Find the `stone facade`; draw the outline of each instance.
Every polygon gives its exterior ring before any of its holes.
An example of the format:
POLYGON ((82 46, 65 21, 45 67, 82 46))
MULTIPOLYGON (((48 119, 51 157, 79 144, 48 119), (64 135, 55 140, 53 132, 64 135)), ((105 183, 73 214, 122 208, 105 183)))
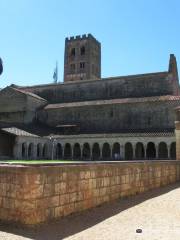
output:
POLYGON ((69 81, 75 81, 79 80, 83 81, 89 79, 100 79, 101 77, 101 44, 90 34, 87 35, 79 36, 67 38, 66 37, 65 44, 64 68, 64 82, 69 81))
POLYGON ((51 221, 60 217, 69 215, 69 214, 91 208, 116 199, 131 196, 137 194, 172 183, 180 180, 180 161, 149 161, 147 162, 135 162, 131 163, 127 162, 118 163, 84 164, 78 164, 32 167, 34 166, 0 166, 0 219, 4 221, 15 222, 27 225, 36 224, 51 221))
MULTIPOLYGON (((14 127, 29 134, 21 135, 15 134, 15 140, 12 140, 14 133, 10 132, 9 142, 14 142, 13 150, 5 153, 13 153, 13 157, 18 159, 25 158, 67 158, 92 159, 96 160, 105 158, 109 159, 113 159, 115 155, 120 159, 144 159, 151 158, 156 159, 160 158, 169 159, 170 157, 174 158, 174 145, 175 115, 174 108, 180 105, 180 101, 177 63, 174 55, 170 54, 169 66, 168 71, 110 78, 105 79, 101 78, 101 56, 100 43, 91 35, 85 35, 66 39, 65 44, 65 48, 64 83, 62 83, 23 87, 12 85, 0 91, 0 128, 8 127, 13 129, 14 127), (157 143, 156 140, 159 137, 162 141, 157 143), (84 140, 78 143, 77 139, 84 139, 84 140), (140 141, 137 140, 141 133, 140 141), (107 149, 105 154, 103 149, 107 149), (130 152, 127 157, 126 152, 130 152), (89 141, 85 136, 87 134, 89 141), (122 139, 118 138, 122 135, 122 139), (134 154, 137 150, 138 154, 134 154)), ((3 139, 0 143, 0 153, 3 153, 3 139)), ((11 158, 12 156, 5 156, 11 158)))

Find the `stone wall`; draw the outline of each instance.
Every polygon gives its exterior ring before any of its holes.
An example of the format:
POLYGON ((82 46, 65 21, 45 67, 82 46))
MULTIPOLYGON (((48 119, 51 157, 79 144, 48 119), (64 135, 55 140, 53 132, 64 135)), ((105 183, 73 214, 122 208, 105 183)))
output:
POLYGON ((175 182, 180 180, 180 161, 141 161, 137 162, 124 162, 73 164, 64 165, 46 166, 0 166, 0 220, 7 221, 18 222, 24 224, 36 224, 51 221, 54 219, 97 206, 103 203, 117 199, 137 194, 175 182))
POLYGON ((124 101, 115 103, 114 101, 106 103, 104 101, 91 103, 93 102, 87 102, 80 104, 75 105, 65 104, 58 107, 47 108, 39 113, 39 118, 41 122, 46 123, 51 126, 54 126, 66 124, 74 124, 80 127, 80 133, 113 133, 135 131, 152 131, 168 129, 174 129, 175 113, 174 108, 180 104, 180 100, 166 100, 157 99, 155 102, 153 98, 149 98, 145 101, 141 100, 137 101, 126 102, 124 101))
POLYGON ((167 72, 160 73, 150 74, 145 74, 132 76, 122 77, 108 78, 100 80, 81 81, 71 82, 66 83, 27 87, 20 88, 27 91, 32 92, 40 96, 45 99, 50 103, 74 102, 95 100, 106 99, 110 99, 140 97, 158 96, 165 95, 175 95, 177 94, 174 89, 176 83, 172 75, 167 72))

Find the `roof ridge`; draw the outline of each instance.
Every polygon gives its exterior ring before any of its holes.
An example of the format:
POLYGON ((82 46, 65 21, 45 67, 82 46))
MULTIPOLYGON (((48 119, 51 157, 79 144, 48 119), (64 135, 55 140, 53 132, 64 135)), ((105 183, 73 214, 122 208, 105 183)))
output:
POLYGON ((26 95, 28 95, 32 97, 35 97, 36 98, 47 102, 47 100, 34 93, 29 92, 21 89, 12 87, 10 86, 9 88, 13 89, 26 95))
POLYGON ((169 95, 165 95, 163 96, 153 96, 149 97, 131 98, 124 98, 114 99, 96 100, 89 101, 77 102, 59 103, 53 103, 49 104, 44 108, 47 109, 51 108, 66 107, 72 107, 85 105, 83 106, 91 105, 95 105, 97 102, 97 105, 105 104, 109 104, 114 103, 112 104, 119 103, 128 103, 143 102, 144 99, 144 102, 151 101, 159 101, 176 100, 180 100, 180 96, 169 95))
POLYGON ((91 82, 95 82, 101 80, 106 81, 110 80, 123 79, 131 78, 130 79, 134 78, 145 77, 154 76, 162 74, 167 74, 168 76, 168 71, 163 71, 161 72, 157 72, 147 73, 131 75, 118 76, 110 77, 105 77, 98 79, 100 78, 92 79, 88 79, 83 81, 79 80, 75 81, 62 82, 56 83, 51 83, 35 85, 29 86, 18 86, 17 85, 18 89, 22 89, 27 88, 25 89, 31 88, 40 87, 57 86, 62 85, 77 84, 75 83, 81 84, 91 82))

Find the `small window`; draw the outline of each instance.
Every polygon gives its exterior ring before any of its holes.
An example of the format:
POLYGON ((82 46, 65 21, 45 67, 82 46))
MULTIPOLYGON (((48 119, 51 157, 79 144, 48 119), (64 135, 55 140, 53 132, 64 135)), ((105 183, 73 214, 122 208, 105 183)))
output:
POLYGON ((75 48, 72 48, 71 51, 71 56, 74 57, 75 55, 75 48))
POLYGON ((81 47, 80 51, 81 53, 81 55, 85 55, 85 47, 83 47, 85 46, 81 47))
POLYGON ((85 67, 85 62, 80 62, 80 69, 84 69, 85 67))

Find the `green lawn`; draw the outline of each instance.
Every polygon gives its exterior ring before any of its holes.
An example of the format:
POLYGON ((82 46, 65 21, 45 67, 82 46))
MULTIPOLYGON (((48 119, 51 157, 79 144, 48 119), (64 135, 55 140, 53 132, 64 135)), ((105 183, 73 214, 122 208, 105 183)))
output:
POLYGON ((59 163, 74 163, 79 161, 67 160, 3 160, 5 161, 1 160, 0 163, 16 164, 44 164, 59 163))

